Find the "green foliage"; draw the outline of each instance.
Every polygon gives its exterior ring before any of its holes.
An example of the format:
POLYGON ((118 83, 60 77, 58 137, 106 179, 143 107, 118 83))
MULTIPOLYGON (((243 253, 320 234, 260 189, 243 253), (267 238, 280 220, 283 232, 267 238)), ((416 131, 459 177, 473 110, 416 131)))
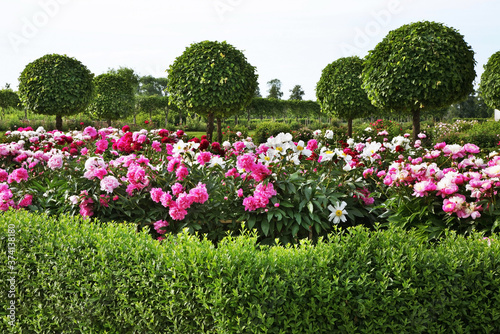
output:
POLYGON ((79 61, 64 55, 48 54, 28 64, 23 71, 19 79, 19 96, 24 106, 35 113, 60 116, 67 116, 77 114, 83 112, 92 100, 93 94, 93 84, 92 80, 94 75, 79 61))
POLYGON ((95 77, 94 82, 96 89, 96 95, 88 110, 91 116, 96 119, 112 120, 123 119, 133 112, 135 101, 134 93, 129 82, 121 76, 116 74, 106 73, 95 77))
POLYGON ((306 94, 305 93, 300 85, 295 85, 290 91, 291 94, 290 95, 289 100, 303 100, 302 96, 306 94))
POLYGON ((481 76, 480 89, 480 93, 484 99, 486 104, 492 108, 496 109, 500 109, 500 50, 491 56, 488 61, 484 67, 484 71, 481 76))
POLYGON ((473 84, 476 74, 474 68, 475 63, 473 50, 464 40, 462 35, 456 30, 435 22, 422 21, 402 26, 390 32, 366 57, 365 66, 362 73, 363 87, 374 104, 383 109, 401 112, 411 112, 418 108, 423 111, 446 107, 453 103, 466 98, 473 90, 473 84))
POLYGON ((278 135, 280 132, 286 133, 290 133, 291 129, 289 125, 285 123, 282 123, 269 121, 267 122, 263 122, 258 124, 257 126, 255 135, 253 139, 255 143, 262 143, 266 142, 269 137, 278 135))
MULTIPOLYGON (((224 239, 216 248, 208 241, 183 233, 160 242, 153 240, 145 233, 136 233, 131 225, 101 224, 63 216, 56 218, 17 211, 0 215, 0 247, 7 251, 10 236, 15 238, 16 273, 15 277, 16 299, 6 298, 10 283, 5 278, 0 286, 3 297, 0 312, 0 329, 2 333, 50 332, 55 333, 381 333, 496 333, 500 311, 500 257, 500 243, 497 236, 485 240, 478 233, 466 238, 450 233, 439 244, 427 244, 414 231, 407 232, 397 228, 373 231, 358 227, 336 232, 314 245, 306 240, 297 246, 277 247, 256 247, 256 236, 246 233, 241 237, 224 239), (16 302, 16 319, 13 328, 9 323, 7 307, 11 299, 16 302)), ((1 263, 8 264, 8 251, 0 252, 1 263)), ((1 269, 2 277, 10 278, 5 264, 1 269)))
POLYGON ((360 76, 363 69, 363 61, 356 56, 339 59, 326 66, 323 70, 319 81, 316 88, 316 94, 322 111, 337 117, 348 119, 352 119, 372 115, 377 111, 368 98, 366 92, 361 88, 362 82, 360 76))
POLYGON ((167 88, 171 102, 181 108, 205 116, 212 114, 216 117, 226 118, 236 113, 248 105, 254 95, 257 85, 257 75, 254 67, 248 63, 243 53, 226 42, 203 41, 203 42, 193 44, 185 50, 183 54, 177 58, 168 70, 169 79, 167 88))
POLYGON ((465 99, 473 90, 473 82, 476 76, 474 54, 473 50, 464 40, 463 36, 456 30, 435 22, 423 21, 402 26, 390 32, 365 58, 365 66, 362 72, 363 87, 374 105, 386 111, 402 113, 411 113, 413 120, 413 141, 417 140, 420 132, 420 113, 438 110, 465 99))
POLYGON ((4 89, 0 90, 0 111, 1 109, 14 108, 19 109, 21 106, 21 102, 17 93, 9 89, 4 89))
POLYGON ((491 118, 495 112, 492 108, 488 107, 483 98, 475 94, 470 94, 466 100, 459 103, 454 104, 447 109, 447 118, 459 118, 463 119, 478 118, 491 118))
POLYGON ((139 78, 139 94, 142 95, 150 96, 154 95, 159 96, 166 96, 166 90, 168 82, 168 78, 156 78, 150 75, 139 78))
POLYGON ((278 79, 273 79, 266 83, 269 87, 268 93, 269 93, 267 97, 269 99, 275 99, 280 100, 283 95, 283 93, 281 90, 281 81, 278 79))

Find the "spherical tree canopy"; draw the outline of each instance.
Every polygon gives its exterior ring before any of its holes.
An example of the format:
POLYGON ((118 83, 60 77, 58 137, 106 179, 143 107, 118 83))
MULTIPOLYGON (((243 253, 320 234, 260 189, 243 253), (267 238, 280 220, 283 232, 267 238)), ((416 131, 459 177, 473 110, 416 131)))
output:
POLYGON ((473 84, 476 74, 474 69, 475 63, 473 50, 464 40, 463 36, 456 30, 434 22, 423 21, 405 25, 392 31, 367 55, 364 69, 362 73, 363 87, 374 104, 382 109, 396 111, 432 110, 448 106, 453 103, 465 99, 473 90, 473 84))
POLYGON ((204 41, 190 45, 182 55, 177 58, 168 70, 168 79, 167 90, 170 95, 170 101, 182 109, 186 109, 204 115, 212 114, 216 117, 226 117, 239 111, 247 106, 251 101, 257 87, 257 75, 253 66, 248 63, 242 52, 225 42, 204 41))
POLYGON ((487 63, 484 67, 484 71, 481 76, 480 91, 483 98, 486 104, 490 107, 496 109, 500 109, 500 50, 490 57, 487 63))
POLYGON ((127 117, 133 110, 135 98, 133 89, 128 81, 118 74, 106 73, 95 77, 94 82, 96 92, 95 97, 88 110, 92 117, 97 119, 114 120, 127 117))
POLYGON ((354 56, 339 59, 326 66, 323 70, 319 81, 316 88, 316 95, 323 111, 342 118, 352 119, 364 116, 371 112, 375 112, 376 108, 371 103, 362 87, 362 81, 360 77, 364 65, 362 60, 358 57, 354 56))
POLYGON ((93 93, 93 74, 79 61, 66 55, 48 54, 28 64, 21 74, 19 81, 19 95, 22 102, 28 109, 36 113, 51 115, 67 116, 79 113, 85 110, 92 99, 93 93))

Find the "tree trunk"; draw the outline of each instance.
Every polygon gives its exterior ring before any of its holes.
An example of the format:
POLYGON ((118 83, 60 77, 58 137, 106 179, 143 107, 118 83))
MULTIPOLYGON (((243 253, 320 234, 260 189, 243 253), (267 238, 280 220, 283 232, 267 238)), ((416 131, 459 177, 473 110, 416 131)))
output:
POLYGON ((60 115, 56 115, 56 129, 62 131, 62 116, 60 115))
POLYGON ((235 121, 234 125, 236 126, 238 123, 238 117, 239 116, 235 115, 235 121))
POLYGON ((111 119, 108 119, 107 122, 108 127, 111 127, 111 119))
POLYGON ((420 132, 420 107, 419 109, 413 110, 412 114, 413 120, 413 142, 414 142, 419 139, 418 136, 418 135, 420 132))
POLYGON ((133 124, 136 125, 136 113, 134 110, 133 117, 133 124))
POLYGON ((152 123, 152 112, 150 109, 149 114, 149 122, 152 123))
POLYGON ((165 129, 168 125, 168 114, 169 112, 168 107, 164 109, 165 111, 165 129))
POLYGON ((212 142, 212 136, 214 128, 214 115, 213 113, 209 113, 207 117, 207 125, 206 130, 207 140, 210 142, 212 142))
POLYGON ((24 108, 25 120, 28 120, 27 113, 27 108, 24 108))
POLYGON ((219 143, 222 143, 222 123, 221 118, 217 118, 217 138, 219 143))
POLYGON ((352 125, 353 121, 352 118, 349 118, 348 121, 348 135, 347 133, 348 138, 352 138, 352 125))
POLYGON ((248 121, 247 128, 250 124, 250 117, 251 119, 250 114, 250 109, 248 109, 247 112, 247 123, 248 121))

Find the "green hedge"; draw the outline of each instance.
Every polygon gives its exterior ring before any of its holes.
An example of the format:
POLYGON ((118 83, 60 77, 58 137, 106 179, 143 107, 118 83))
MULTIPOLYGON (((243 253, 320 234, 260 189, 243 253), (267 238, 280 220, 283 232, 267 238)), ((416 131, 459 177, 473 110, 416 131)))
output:
POLYGON ((450 233, 440 244, 429 245, 414 233, 399 230, 371 231, 361 228, 355 228, 331 235, 329 239, 312 246, 306 242, 294 247, 255 247, 255 238, 248 236, 224 239, 216 248, 209 242, 186 234, 170 237, 161 243, 152 239, 145 233, 134 234, 134 226, 91 223, 65 217, 56 218, 17 211, 0 215, 1 277, 12 277, 6 265, 9 243, 15 242, 16 271, 14 299, 7 298, 10 283, 3 278, 1 284, 0 333, 321 333, 500 333, 500 243, 496 236, 487 241, 475 233, 468 239, 450 233), (8 310, 9 300, 15 300, 15 327, 9 325, 8 310))

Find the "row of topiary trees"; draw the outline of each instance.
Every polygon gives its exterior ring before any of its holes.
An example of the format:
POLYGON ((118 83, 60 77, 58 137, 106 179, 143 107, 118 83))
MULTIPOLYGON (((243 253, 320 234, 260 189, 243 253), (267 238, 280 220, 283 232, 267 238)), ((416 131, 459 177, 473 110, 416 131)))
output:
MULTIPOLYGON (((458 31, 439 23, 424 21, 403 26, 390 32, 363 60, 356 57, 341 58, 328 65, 323 71, 317 86, 317 98, 323 110, 349 120, 349 137, 352 133, 352 119, 375 113, 379 110, 402 113, 411 113, 413 120, 413 137, 415 141, 420 131, 420 117, 421 113, 440 109, 465 99, 473 92, 473 84, 476 74, 474 69, 475 63, 473 51, 458 31)), ((490 58, 481 79, 481 93, 486 103, 493 108, 500 108, 500 51, 490 58)))
MULTIPOLYGON (((468 97, 473 90, 475 60, 473 51, 458 31, 439 23, 424 21, 405 25, 392 31, 363 59, 356 57, 341 58, 326 66, 317 85, 316 94, 322 111, 348 120, 348 135, 352 137, 352 119, 383 111, 409 113, 413 116, 413 133, 415 141, 420 130, 420 116, 422 112, 443 108, 468 97)), ((246 109, 281 108, 270 101, 258 101, 254 100, 258 77, 255 67, 248 63, 243 53, 226 42, 204 41, 190 45, 170 66, 166 86, 168 97, 144 98, 140 101, 141 109, 151 112, 156 109, 165 109, 167 118, 169 105, 207 118, 207 136, 211 141, 215 119, 218 125, 218 138, 221 139, 221 120, 246 109)), ((30 110, 37 113, 56 115, 56 128, 62 129, 62 116, 68 116, 88 110, 94 117, 108 120, 122 118, 134 108, 134 90, 125 78, 117 73, 107 73, 95 77, 84 65, 74 58, 55 54, 44 56, 27 65, 20 77, 19 94, 22 103, 30 110)), ((486 103, 493 108, 500 108, 500 51, 490 58, 481 79, 481 92, 486 103)), ((304 108, 314 110, 313 106, 291 106, 300 111, 304 108)))

